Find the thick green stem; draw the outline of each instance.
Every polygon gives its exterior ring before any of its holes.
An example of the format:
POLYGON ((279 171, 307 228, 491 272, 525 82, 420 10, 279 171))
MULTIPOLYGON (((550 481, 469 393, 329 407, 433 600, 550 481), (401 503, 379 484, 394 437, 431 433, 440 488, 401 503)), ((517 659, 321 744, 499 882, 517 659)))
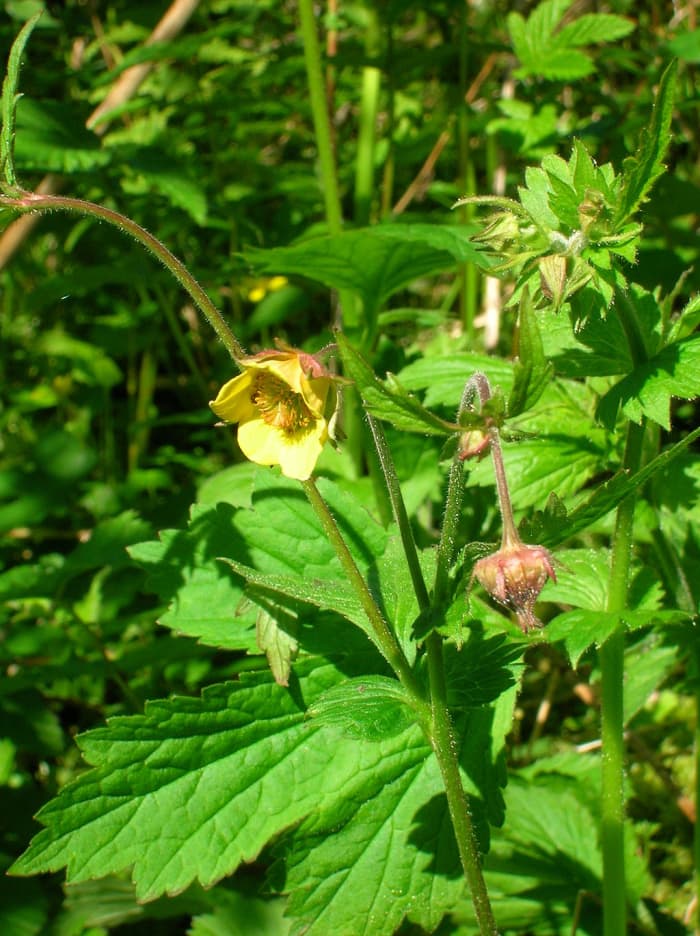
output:
MULTIPOLYGON (((465 197, 475 193, 475 170, 469 144, 469 109, 466 101, 470 34, 467 21, 469 7, 466 3, 460 5, 459 22, 459 102, 457 136, 459 173, 458 188, 465 197)), ((473 341, 476 310, 477 271, 474 263, 463 264, 459 271, 460 293, 460 310, 465 336, 469 342, 473 341)), ((471 205, 463 205, 460 210, 460 217, 463 223, 470 221, 475 211, 471 205)))
POLYGON ((310 103, 322 175, 326 218, 330 233, 334 235, 340 233, 342 226, 342 214, 333 149, 329 117, 327 110, 324 79, 322 69, 320 48, 315 24, 312 0, 299 0, 299 10, 310 103))
POLYGON ((321 495, 313 479, 301 482, 305 493, 321 524, 329 542, 331 543, 351 586, 358 596, 375 636, 377 646, 402 683, 417 700, 422 698, 424 693, 394 633, 390 627, 357 566, 337 525, 325 501, 321 495))
POLYGON ((448 806, 462 865, 470 891, 481 936, 499 936, 481 866, 481 858, 476 834, 460 773, 457 747, 447 704, 442 639, 434 630, 426 640, 427 647, 432 715, 432 744, 440 768, 447 797, 448 806))
MULTIPOLYGON (((374 174, 376 127, 381 77, 379 68, 372 66, 364 66, 362 73, 362 84, 357 147, 354 202, 355 221, 357 225, 364 226, 369 223, 374 185, 374 174)), ((365 49, 368 57, 376 57, 379 48, 380 32, 378 12, 369 5, 366 12, 368 18, 365 37, 365 49)))
POLYGON ((219 311, 204 290, 180 260, 156 238, 134 221, 109 208, 79 199, 55 195, 44 195, 22 191, 0 197, 0 206, 10 207, 25 212, 58 210, 72 212, 96 218, 112 225, 132 237, 157 257, 187 292, 208 321, 226 348, 234 362, 238 362, 244 355, 243 349, 235 337, 219 311))
MULTIPOLYGON (((601 840, 603 860, 603 890, 604 936, 624 936, 626 929, 625 857, 624 846, 624 694, 624 629, 621 624, 600 648, 601 684, 602 787, 601 796, 601 840)), ((607 611, 621 612, 626 607, 633 535, 635 496, 630 494, 618 507, 612 545, 607 611)), ((645 425, 630 423, 628 427, 624 464, 626 470, 633 474, 640 468, 645 425)))

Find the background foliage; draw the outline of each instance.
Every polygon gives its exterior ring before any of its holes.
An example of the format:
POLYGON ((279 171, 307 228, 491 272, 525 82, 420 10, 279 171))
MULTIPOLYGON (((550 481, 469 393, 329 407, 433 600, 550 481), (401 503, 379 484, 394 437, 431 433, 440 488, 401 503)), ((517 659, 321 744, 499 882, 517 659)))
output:
MULTIPOLYGON (((692 5, 546 2, 535 4, 392 1, 330 5, 318 23, 331 32, 325 62, 345 228, 342 237, 327 229, 295 2, 219 0, 199 5, 178 36, 147 49, 142 45, 167 7, 124 2, 48 4, 25 52, 16 146, 17 172, 27 189, 46 179, 63 192, 120 209, 155 234, 186 262, 250 350, 270 345, 274 335, 313 351, 330 341, 341 292, 351 346, 344 358, 370 409, 384 418, 416 538, 426 551, 437 541, 445 483, 444 422, 453 419, 466 377, 482 369, 510 403, 506 457, 514 504, 530 541, 561 547, 559 582, 545 592, 548 641, 524 646, 514 626, 476 594, 462 654, 453 653, 456 691, 474 745, 494 746, 470 792, 481 799, 480 832, 492 839, 486 869, 499 925, 507 933, 569 933, 574 914, 581 933, 600 933, 600 853, 590 831, 598 823, 597 689, 612 508, 619 498, 624 419, 649 418, 648 460, 679 442, 698 424, 697 271, 699 34, 692 5), (517 371, 527 335, 515 328, 517 300, 526 285, 537 306, 557 295, 557 278, 534 265, 546 250, 529 235, 483 231, 484 210, 471 203, 449 212, 458 195, 505 194, 536 213, 548 186, 563 226, 608 163, 628 176, 623 198, 610 182, 610 231, 630 237, 609 245, 644 327, 645 362, 626 358, 619 289, 604 248, 586 260, 594 278, 573 295, 571 269, 555 316, 534 312, 529 352, 540 384, 517 371), (679 60, 668 169, 647 192, 659 160, 653 132, 639 151, 661 75, 672 58, 679 60), (141 87, 101 124, 89 117, 126 68, 143 61, 153 65, 141 87), (643 196, 643 238, 629 229, 643 196), (493 266, 514 274, 497 285, 485 277, 493 266), (567 203, 564 166, 579 199, 567 203)), ((0 684, 0 859, 7 868, 38 830, 31 816, 62 789, 74 810, 60 814, 58 838, 75 826, 89 845, 112 842, 116 857, 92 868, 75 838, 74 884, 60 876, 0 880, 0 928, 9 933, 284 933, 313 923, 319 932, 473 932, 453 853, 440 853, 430 835, 442 816, 420 733, 402 717, 401 699, 387 712, 380 742, 337 722, 346 699, 325 701, 309 748, 297 747, 306 726, 298 697, 270 680, 260 648, 261 609, 287 625, 265 650, 278 679, 301 646, 297 688, 307 705, 343 677, 381 670, 376 653, 350 621, 363 622, 314 518, 296 507, 287 481, 242 462, 231 433, 215 429, 207 402, 232 374, 228 357, 167 272, 123 235, 90 219, 48 214, 11 254, 9 212, 2 214, 0 345, 0 623, 4 679, 0 684), (74 735, 95 728, 82 742, 85 759, 106 769, 114 798, 143 796, 139 835, 113 840, 119 825, 90 785, 65 786, 86 771, 74 735), (362 888, 388 861, 403 893, 432 894, 407 910, 388 887, 350 921, 343 886, 362 888), (256 820, 228 847, 201 818, 225 792, 221 807, 256 820), (226 740, 231 731, 251 731, 260 762, 232 764, 226 740), (193 798, 184 818, 158 789, 179 768, 193 798), (329 832, 345 822, 356 845, 355 867, 340 864, 329 832), (294 589, 311 577, 319 586, 315 609, 300 603, 294 589), (219 742, 203 747, 196 726, 206 710, 219 742), (262 787, 279 791, 269 815, 254 811, 262 787), (170 870, 151 880, 149 847, 170 870), (322 818, 308 817, 321 775, 322 818), (163 858, 167 816, 178 848, 163 858), (325 656, 326 668, 311 667, 303 654, 325 656), (416 820, 410 806, 414 796, 427 804, 416 820), (285 796, 292 775, 299 795, 285 796)), ((700 575, 697 442, 648 479, 638 505, 626 655, 626 723, 629 763, 628 895, 638 933, 685 933, 692 891, 693 767, 697 646, 688 618, 697 612, 700 575)), ((407 641, 416 615, 366 437, 348 405, 351 439, 319 463, 330 502, 354 531, 353 548, 407 641)), ((469 469, 459 541, 495 542, 500 532, 490 464, 469 469)), ((0 26, 5 51, 38 3, 7 0, 0 26)), ((443 632, 459 638, 466 611, 454 610, 443 632)))

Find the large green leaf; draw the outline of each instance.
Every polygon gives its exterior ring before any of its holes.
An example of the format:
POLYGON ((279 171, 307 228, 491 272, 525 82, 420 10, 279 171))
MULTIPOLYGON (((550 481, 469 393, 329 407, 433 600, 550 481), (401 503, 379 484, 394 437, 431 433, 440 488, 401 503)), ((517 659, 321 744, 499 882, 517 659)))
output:
MULTIPOLYGON (((349 587, 338 560, 299 484, 281 477, 276 471, 263 469, 257 472, 251 507, 237 508, 230 504, 193 507, 188 530, 162 532, 160 540, 131 547, 131 555, 148 570, 148 584, 169 607, 159 622, 179 633, 198 638, 202 643, 232 649, 254 649, 257 610, 243 600, 245 592, 241 577, 257 587, 340 614, 367 630, 366 617, 353 591, 349 587)), ((324 478, 318 485, 333 512, 361 571, 370 568, 385 551, 388 533, 372 519, 362 505, 324 478)), ((272 605, 263 602, 263 609, 274 616, 272 605)), ((296 613, 294 603, 286 612, 296 613)))
POLYGON ((339 678, 332 667, 312 668, 300 672, 299 695, 280 688, 266 676, 249 677, 240 682, 209 687, 200 698, 150 702, 143 716, 114 718, 104 727, 82 736, 81 745, 86 760, 96 768, 83 775, 43 809, 39 817, 46 827, 12 868, 15 874, 31 874, 66 867, 69 880, 75 882, 131 869, 139 898, 147 901, 165 893, 177 893, 196 879, 206 886, 233 872, 240 863, 254 859, 269 839, 336 798, 358 772, 372 771, 384 753, 381 745, 342 751, 330 728, 319 732, 304 717, 304 706, 339 678), (292 777, 294 796, 289 796, 292 777))
POLYGON ((401 225, 394 224, 345 232, 336 236, 317 237, 286 247, 267 249, 248 249, 244 255, 258 273, 269 274, 301 275, 335 289, 352 291, 361 297, 366 318, 373 322, 379 309, 392 294, 418 277, 437 273, 468 261, 482 264, 485 260, 468 239, 474 227, 443 226, 424 224, 401 225))
POLYGON ((644 416, 670 430, 671 399, 692 399, 700 395, 700 337, 693 336, 669 345, 648 361, 635 369, 617 384, 601 399, 598 414, 606 426, 613 428, 620 407, 627 418, 639 423, 644 416))
MULTIPOLYGON (((373 775, 348 786, 344 798, 327 813, 308 817, 293 836, 291 849, 284 854, 285 880, 279 865, 277 884, 291 891, 288 912, 295 920, 294 934, 353 936, 392 936, 405 918, 431 933, 448 910, 467 899, 456 847, 436 762, 426 751, 421 737, 414 729, 397 737, 397 753, 378 764, 373 775)), ((497 762, 511 720, 514 692, 502 694, 496 706, 480 708, 459 719, 458 730, 462 739, 460 760, 466 772, 463 776, 483 843, 487 834, 486 818, 494 825, 502 822, 501 772, 497 762)))

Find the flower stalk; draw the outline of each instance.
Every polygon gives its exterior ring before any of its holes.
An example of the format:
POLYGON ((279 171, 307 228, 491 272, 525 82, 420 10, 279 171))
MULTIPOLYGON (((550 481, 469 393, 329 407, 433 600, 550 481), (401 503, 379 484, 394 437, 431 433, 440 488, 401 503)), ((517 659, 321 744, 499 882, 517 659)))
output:
MULTIPOLYGON (((429 685, 430 718, 423 728, 434 752, 442 775, 452 824, 465 877, 469 887, 481 936, 497 936, 497 930, 482 870, 478 842, 460 770, 458 753, 447 698, 442 636, 434 629, 426 639, 429 685)), ((394 463, 381 424, 372 415, 367 416, 388 490, 394 518, 399 529, 418 604, 422 613, 438 612, 446 599, 450 566, 453 558, 456 531, 462 499, 462 464, 458 453, 451 466, 446 510, 438 552, 438 565, 432 601, 427 590, 394 463)))

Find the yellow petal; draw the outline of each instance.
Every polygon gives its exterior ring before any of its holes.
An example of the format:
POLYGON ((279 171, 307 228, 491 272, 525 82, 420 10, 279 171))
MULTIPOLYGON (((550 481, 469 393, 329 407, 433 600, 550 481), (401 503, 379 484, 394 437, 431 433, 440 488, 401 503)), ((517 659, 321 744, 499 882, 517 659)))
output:
POLYGON ((324 420, 319 420, 312 429, 303 436, 289 440, 280 454, 280 465, 282 473, 287 477, 299 480, 307 480, 313 472, 324 445, 328 437, 326 424, 324 420))
POLYGON ((233 423, 244 421, 255 417, 257 412, 250 398, 250 388, 252 384, 252 375, 249 369, 223 385, 215 400, 210 402, 209 404, 214 413, 226 422, 233 423))
POLYGON ((250 460, 258 464, 268 465, 279 464, 284 476, 304 481, 310 477, 327 437, 327 429, 325 421, 321 420, 303 435, 289 436, 277 427, 269 425, 261 419, 254 419, 239 425, 237 439, 242 452, 250 460))
POLYGON ((303 394, 301 380, 305 379, 298 355, 294 352, 276 352, 274 357, 253 362, 249 365, 252 369, 270 372, 286 383, 296 393, 303 394))

